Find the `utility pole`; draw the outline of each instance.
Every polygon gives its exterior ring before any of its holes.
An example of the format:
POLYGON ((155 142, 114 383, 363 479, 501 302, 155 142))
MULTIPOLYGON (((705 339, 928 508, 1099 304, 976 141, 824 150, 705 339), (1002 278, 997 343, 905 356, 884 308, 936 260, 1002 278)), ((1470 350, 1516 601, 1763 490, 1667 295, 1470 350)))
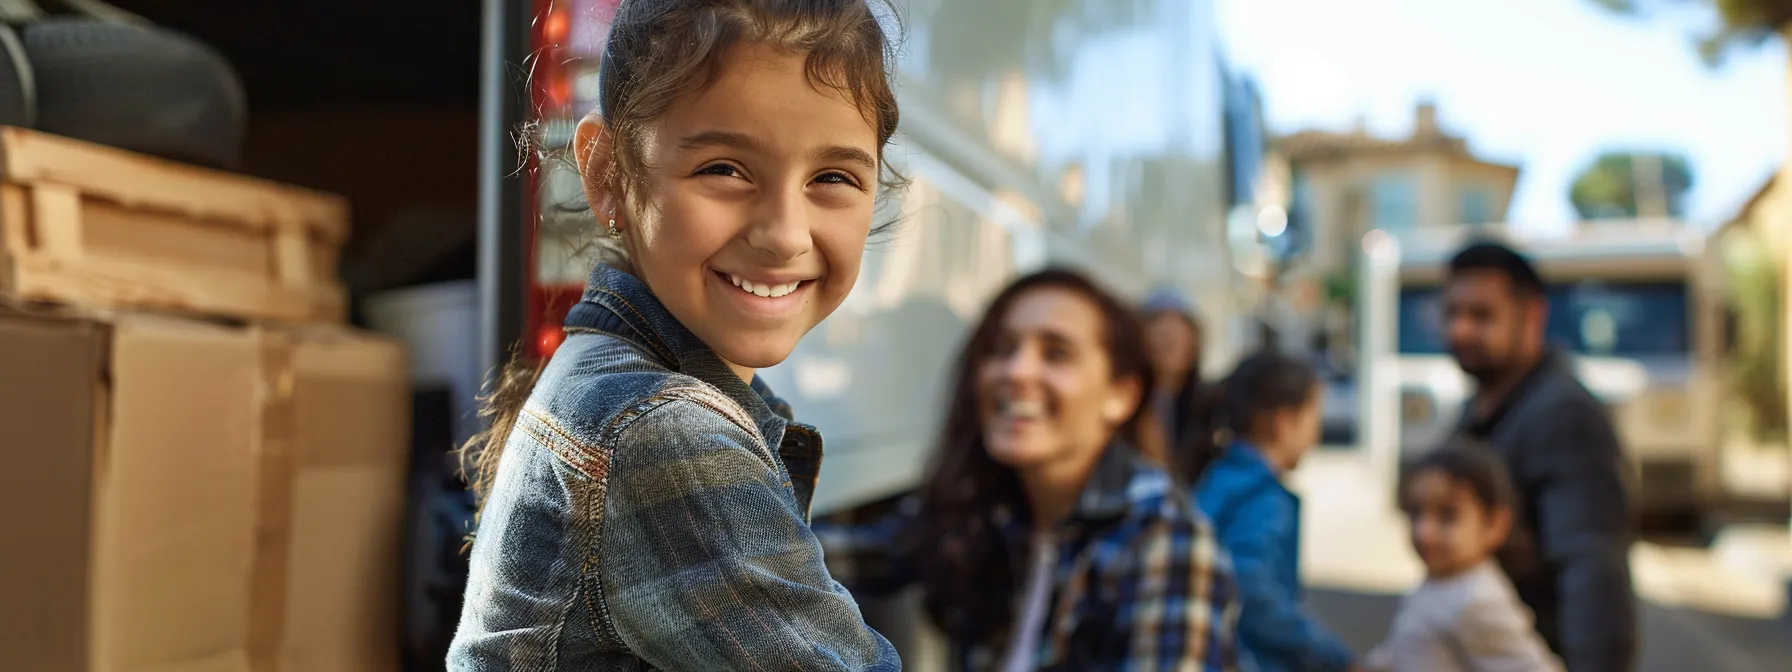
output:
POLYGON ((1392 492, 1397 483, 1399 466, 1399 388, 1395 334, 1398 307, 1400 247, 1397 238, 1380 230, 1371 230, 1362 239, 1357 296, 1359 341, 1356 374, 1358 386, 1358 440, 1371 472, 1383 481, 1374 485, 1390 496, 1386 501, 1392 504, 1392 492))

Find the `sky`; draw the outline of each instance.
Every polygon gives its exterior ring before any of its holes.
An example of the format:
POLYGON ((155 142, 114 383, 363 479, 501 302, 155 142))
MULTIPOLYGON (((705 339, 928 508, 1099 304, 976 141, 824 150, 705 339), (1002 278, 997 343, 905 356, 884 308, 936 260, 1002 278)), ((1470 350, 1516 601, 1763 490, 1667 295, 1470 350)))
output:
POLYGON ((1441 126, 1467 138, 1471 150, 1489 159, 1520 164, 1523 168, 1508 220, 1515 228, 1558 231, 1577 219, 1566 195, 1575 175, 1605 149, 1680 150, 1690 158, 1695 183, 1688 197, 1688 221, 1708 228, 1723 223, 1764 183, 1788 152, 1787 50, 1780 41, 1732 50, 1724 65, 1712 68, 1699 59, 1694 37, 1713 17, 1696 6, 1643 18, 1617 17, 1584 0, 1218 0, 1220 27, 1228 58, 1261 84, 1269 130, 1278 134, 1310 129, 1347 130, 1361 118, 1371 133, 1395 138, 1410 132, 1414 103, 1426 97, 1438 103, 1441 126))

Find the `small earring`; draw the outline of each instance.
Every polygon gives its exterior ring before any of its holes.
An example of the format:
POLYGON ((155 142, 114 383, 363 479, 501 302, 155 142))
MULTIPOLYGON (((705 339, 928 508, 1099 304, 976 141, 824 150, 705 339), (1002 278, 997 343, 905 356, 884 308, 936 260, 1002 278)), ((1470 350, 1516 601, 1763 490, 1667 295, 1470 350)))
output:
POLYGON ((609 237, 613 239, 621 239, 621 233, 617 227, 615 218, 613 216, 608 219, 607 228, 609 237))

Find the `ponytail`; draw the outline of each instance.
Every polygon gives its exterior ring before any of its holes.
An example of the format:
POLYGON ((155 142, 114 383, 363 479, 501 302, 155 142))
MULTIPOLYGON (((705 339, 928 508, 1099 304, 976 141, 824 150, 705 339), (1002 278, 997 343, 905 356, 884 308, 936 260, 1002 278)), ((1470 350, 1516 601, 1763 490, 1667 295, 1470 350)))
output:
POLYGON ((1223 411, 1227 385, 1225 380, 1210 385, 1202 386, 1193 396, 1191 412, 1192 420, 1178 451, 1179 463, 1175 465, 1177 471, 1191 488, 1196 486, 1206 471, 1220 456, 1231 438, 1231 431, 1226 428, 1223 411))
POLYGON ((526 362, 518 351, 487 387, 488 392, 480 397, 479 417, 487 420, 486 427, 467 441, 459 451, 462 474, 473 488, 476 501, 476 513, 482 510, 490 491, 505 444, 528 398, 543 370, 545 362, 526 362))

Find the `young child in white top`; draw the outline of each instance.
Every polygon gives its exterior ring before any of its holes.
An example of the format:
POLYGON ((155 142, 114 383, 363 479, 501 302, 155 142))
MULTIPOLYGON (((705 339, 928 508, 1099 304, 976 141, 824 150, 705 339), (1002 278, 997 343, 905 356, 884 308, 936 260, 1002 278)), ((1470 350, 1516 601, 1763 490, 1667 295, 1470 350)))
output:
POLYGON ((1386 640, 1364 659, 1368 669, 1401 672, 1561 672, 1563 665, 1534 630, 1532 613, 1522 604, 1496 555, 1512 541, 1515 494, 1501 458, 1477 446, 1457 442, 1427 456, 1411 470, 1401 489, 1401 504, 1410 517, 1412 544, 1427 570, 1427 579, 1404 599, 1386 640))

